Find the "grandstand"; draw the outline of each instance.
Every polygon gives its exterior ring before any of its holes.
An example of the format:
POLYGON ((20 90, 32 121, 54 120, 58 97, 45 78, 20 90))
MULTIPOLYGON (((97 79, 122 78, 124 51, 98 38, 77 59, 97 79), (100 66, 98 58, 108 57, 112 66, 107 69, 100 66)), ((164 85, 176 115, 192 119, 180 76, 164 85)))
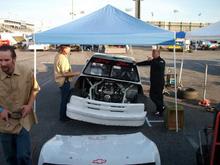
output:
POLYGON ((23 21, 20 21, 8 19, 1 19, 0 17, 0 33, 5 32, 13 33, 18 32, 25 34, 32 34, 34 31, 34 24, 27 23, 23 21))

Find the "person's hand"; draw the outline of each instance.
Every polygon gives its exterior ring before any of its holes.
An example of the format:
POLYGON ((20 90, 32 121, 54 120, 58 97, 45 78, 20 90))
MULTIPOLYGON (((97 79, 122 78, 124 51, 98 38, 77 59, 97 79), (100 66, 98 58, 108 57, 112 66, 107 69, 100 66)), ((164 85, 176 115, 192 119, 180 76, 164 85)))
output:
POLYGON ((152 57, 148 57, 148 61, 151 61, 153 58, 152 57))
POLYGON ((28 105, 23 105, 21 108, 22 118, 26 117, 27 115, 31 113, 33 109, 32 110, 32 106, 28 105))
POLYGON ((4 109, 0 114, 0 119, 3 120, 8 121, 8 116, 11 112, 6 109, 4 109))

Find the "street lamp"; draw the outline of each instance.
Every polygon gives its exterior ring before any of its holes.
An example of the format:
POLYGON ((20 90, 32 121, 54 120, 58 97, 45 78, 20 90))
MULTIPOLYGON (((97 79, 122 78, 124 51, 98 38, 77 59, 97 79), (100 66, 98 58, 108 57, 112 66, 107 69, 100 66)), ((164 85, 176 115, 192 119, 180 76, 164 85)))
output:
POLYGON ((73 20, 75 13, 74 15, 73 6, 73 0, 72 1, 72 9, 70 13, 69 13, 72 17, 73 20))
POLYGON ((153 23, 154 13, 154 12, 151 12, 152 21, 153 23))
POLYGON ((173 10, 174 13, 178 13, 179 11, 176 9, 173 10))
POLYGON ((202 13, 200 13, 202 12, 198 13, 199 20, 200 28, 203 27, 201 21, 200 16, 201 18, 202 13))
POLYGON ((79 13, 74 12, 74 7, 73 9, 74 4, 73 6, 73 0, 72 1, 72 11, 69 13, 72 17, 73 20, 75 15, 76 16, 78 14, 83 14, 81 15, 85 14, 85 10, 84 12, 83 10, 78 12, 79 13))
POLYGON ((178 18, 174 15, 176 14, 180 11, 176 9, 173 10, 174 16, 174 21, 173 25, 174 27, 174 31, 179 31, 179 28, 178 30, 176 29, 180 27, 177 26, 179 26, 178 22, 176 18, 178 18))
POLYGON ((141 4, 140 6, 140 1, 144 1, 142 0, 132 0, 135 1, 135 17, 139 19, 140 19, 140 10, 141 4))

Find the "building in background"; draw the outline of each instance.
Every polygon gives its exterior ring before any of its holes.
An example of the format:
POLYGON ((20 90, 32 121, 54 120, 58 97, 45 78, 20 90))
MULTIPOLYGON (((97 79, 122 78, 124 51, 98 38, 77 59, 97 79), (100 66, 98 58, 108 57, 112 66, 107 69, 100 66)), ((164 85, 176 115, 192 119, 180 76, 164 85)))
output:
POLYGON ((1 34, 3 32, 15 33, 19 32, 25 34, 32 34, 34 31, 34 24, 28 23, 24 21, 13 20, 11 19, 1 19, 0 17, 0 30, 1 34))
POLYGON ((203 27, 207 26, 211 23, 202 23, 186 22, 173 22, 157 21, 148 21, 146 22, 162 28, 167 30, 179 32, 180 31, 186 31, 184 32, 190 31, 203 27))
POLYGON ((30 37, 34 32, 34 24, 28 23, 24 21, 21 21, 9 19, 1 19, 0 17, 0 45, 9 45, 13 46, 18 47, 19 43, 21 46, 22 42, 27 41, 29 35, 30 37))

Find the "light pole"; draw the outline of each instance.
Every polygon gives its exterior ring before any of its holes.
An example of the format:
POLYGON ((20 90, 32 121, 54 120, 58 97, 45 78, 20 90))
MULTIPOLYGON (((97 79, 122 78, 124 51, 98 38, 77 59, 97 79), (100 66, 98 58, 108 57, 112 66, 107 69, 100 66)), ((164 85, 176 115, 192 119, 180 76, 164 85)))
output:
POLYGON ((153 24, 154 16, 154 12, 151 12, 152 22, 153 24))
POLYGON ((140 19, 140 10, 141 6, 140 1, 144 1, 142 0, 132 0, 135 1, 135 17, 139 19, 140 19))
POLYGON ((176 9, 173 10, 174 16, 174 28, 175 26, 174 31, 180 31, 178 30, 177 29, 178 25, 178 21, 175 19, 178 18, 174 15, 176 14, 180 11, 176 9))
POLYGON ((74 12, 74 9, 73 0, 72 1, 72 10, 69 14, 71 15, 73 21, 74 17, 75 16, 81 14, 81 15, 85 14, 85 10, 84 12, 83 10, 78 12, 74 12))
POLYGON ((202 13, 200 13, 202 12, 198 13, 199 20, 200 28, 204 26, 202 25, 200 17, 201 17, 202 13))
POLYGON ((73 0, 72 1, 72 9, 70 13, 68 13, 72 16, 72 20, 74 17, 73 4, 73 0))

